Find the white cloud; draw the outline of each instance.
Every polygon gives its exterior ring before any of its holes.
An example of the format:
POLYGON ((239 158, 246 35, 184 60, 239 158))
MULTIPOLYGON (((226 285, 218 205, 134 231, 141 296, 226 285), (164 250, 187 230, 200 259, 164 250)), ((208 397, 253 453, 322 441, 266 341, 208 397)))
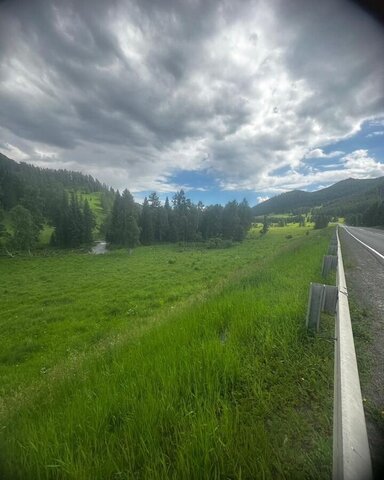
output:
POLYGON ((349 173, 349 175, 355 178, 373 178, 378 177, 384 175, 384 164, 375 160, 374 158, 369 156, 367 150, 361 149, 353 152, 343 157, 344 164, 345 168, 349 173))
POLYGON ((370 133, 366 136, 369 138, 373 137, 380 136, 384 135, 384 131, 375 131, 370 133))
POLYGON ((6 142, 7 143, 0 144, 0 152, 5 155, 17 161, 23 161, 29 158, 29 155, 24 152, 19 148, 16 146, 6 142))
POLYGON ((359 179, 374 178, 384 176, 384 164, 369 155, 367 150, 359 149, 343 157, 340 165, 333 165, 333 169, 322 171, 311 169, 307 174, 293 169, 280 177, 276 176, 264 177, 253 187, 257 191, 264 191, 270 193, 280 193, 291 190, 297 189, 312 190, 313 188, 318 189, 319 185, 328 186, 346 178, 354 178, 359 179))
POLYGON ((269 200, 270 197, 268 196, 258 196, 256 200, 257 205, 258 204, 263 202, 269 200))
POLYGON ((42 149, 35 148, 35 154, 42 159, 56 159, 58 156, 58 152, 56 151, 50 151, 42 149))
POLYGON ((332 158, 340 156, 344 154, 346 152, 340 151, 335 151, 328 153, 329 154, 324 153, 322 149, 316 148, 317 149, 310 150, 305 156, 306 159, 314 158, 318 159, 319 158, 332 158))

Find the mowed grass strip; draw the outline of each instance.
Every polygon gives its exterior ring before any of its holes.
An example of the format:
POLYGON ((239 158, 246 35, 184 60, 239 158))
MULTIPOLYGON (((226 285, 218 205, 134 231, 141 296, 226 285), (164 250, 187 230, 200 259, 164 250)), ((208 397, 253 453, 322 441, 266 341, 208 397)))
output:
POLYGON ((304 330, 309 281, 320 281, 321 261, 329 240, 330 231, 319 231, 280 243, 278 253, 271 245, 282 232, 275 230, 264 237, 269 243, 263 260, 237 272, 215 292, 169 313, 153 328, 146 330, 132 342, 118 342, 82 362, 78 371, 41 386, 41 394, 35 402, 20 403, 2 419, 0 454, 0 475, 6 479, 63 478, 80 479, 141 478, 329 478, 331 467, 331 435, 333 344, 320 337, 309 338, 304 330))

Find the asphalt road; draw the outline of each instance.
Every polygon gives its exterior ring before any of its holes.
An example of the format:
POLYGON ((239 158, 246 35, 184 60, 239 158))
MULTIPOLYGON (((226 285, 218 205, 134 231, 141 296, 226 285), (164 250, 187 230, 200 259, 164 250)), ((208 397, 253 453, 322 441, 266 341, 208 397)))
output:
POLYGON ((372 253, 379 253, 378 257, 384 259, 384 230, 375 229, 373 228, 353 227, 344 227, 346 231, 350 234, 356 239, 365 244, 366 247, 370 247, 372 253))

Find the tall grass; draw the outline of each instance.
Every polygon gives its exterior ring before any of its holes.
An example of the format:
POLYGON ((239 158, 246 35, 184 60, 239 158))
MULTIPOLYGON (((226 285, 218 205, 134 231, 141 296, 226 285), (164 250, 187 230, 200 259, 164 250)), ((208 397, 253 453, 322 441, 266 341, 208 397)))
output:
MULTIPOLYGON (((322 257, 330 234, 322 231, 282 243, 255 264, 250 263, 210 293, 162 314, 162 319, 136 336, 105 344, 100 353, 87 357, 68 373, 41 385, 32 398, 19 399, 14 406, 7 406, 1 418, 0 473, 4 479, 66 478, 77 479, 148 478, 329 478, 331 462, 332 358, 333 345, 321 337, 306 337, 304 323, 309 282, 319 280, 322 257)), ((272 230, 269 241, 274 243, 272 230)))
MULTIPOLYGON (((126 249, 98 256, 75 252, 43 252, 38 256, 30 257, 0 258, 0 337, 0 397, 8 397, 13 391, 23 389, 37 380, 44 381, 48 373, 57 368, 58 363, 78 360, 79 356, 106 342, 108 337, 118 335, 133 336, 161 321, 180 304, 203 292, 210 291, 227 281, 240 269, 247 267, 253 269, 269 259, 283 246, 292 241, 285 238, 287 232, 283 229, 274 231, 272 236, 261 237, 257 231, 247 242, 228 249, 220 250, 174 245, 161 245, 137 248, 131 256, 126 249)), ((289 230, 299 239, 305 233, 301 228, 289 230)))

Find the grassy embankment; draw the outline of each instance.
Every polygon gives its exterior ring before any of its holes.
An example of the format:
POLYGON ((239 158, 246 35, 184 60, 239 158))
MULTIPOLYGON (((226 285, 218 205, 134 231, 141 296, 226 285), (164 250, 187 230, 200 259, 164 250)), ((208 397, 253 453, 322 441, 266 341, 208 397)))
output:
POLYGON ((173 246, 141 247, 131 256, 120 250, 104 256, 67 254, 49 257, 0 259, 1 325, 2 344, 0 362, 2 404, 0 414, 0 477, 6 479, 64 478, 83 479, 140 478, 329 478, 331 461, 332 384, 333 344, 320 337, 313 339, 305 334, 304 327, 309 281, 320 281, 321 262, 331 231, 312 231, 307 237, 303 228, 274 228, 264 238, 258 235, 231 249, 213 251, 173 246))

